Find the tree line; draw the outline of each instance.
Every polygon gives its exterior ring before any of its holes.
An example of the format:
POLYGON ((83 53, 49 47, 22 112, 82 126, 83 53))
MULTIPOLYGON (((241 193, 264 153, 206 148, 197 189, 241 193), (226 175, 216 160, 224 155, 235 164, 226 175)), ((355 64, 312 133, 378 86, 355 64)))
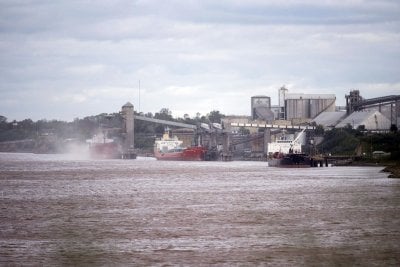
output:
MULTIPOLYGON (((122 133, 123 118, 121 113, 104 113, 93 116, 85 117, 81 119, 77 118, 70 122, 55 120, 48 120, 44 119, 36 121, 30 119, 26 119, 19 121, 8 121, 6 117, 0 115, 0 142, 14 141, 31 139, 35 140, 45 136, 52 136, 59 140, 73 139, 79 141, 84 142, 100 131, 106 131, 109 138, 121 139, 122 133)), ((163 108, 154 114, 149 112, 144 114, 139 114, 135 112, 135 114, 157 119, 179 122, 196 125, 199 123, 220 123, 222 118, 226 116, 215 109, 205 115, 197 113, 195 117, 191 117, 185 113, 183 118, 180 117, 174 118, 171 111, 167 108, 163 108)), ((135 146, 141 148, 152 147, 154 143, 154 137, 162 134, 165 130, 165 126, 145 121, 135 120, 135 146)))
POLYGON ((347 125, 347 127, 341 128, 334 128, 328 131, 321 131, 321 127, 318 127, 319 133, 323 138, 323 142, 317 146, 319 152, 325 154, 329 153, 333 155, 354 155, 360 152, 370 157, 373 151, 379 151, 390 152, 391 154, 390 158, 393 160, 400 160, 400 133, 396 126, 392 126, 389 132, 383 133, 374 133, 366 131, 364 127, 359 127, 355 130, 351 125, 347 125))

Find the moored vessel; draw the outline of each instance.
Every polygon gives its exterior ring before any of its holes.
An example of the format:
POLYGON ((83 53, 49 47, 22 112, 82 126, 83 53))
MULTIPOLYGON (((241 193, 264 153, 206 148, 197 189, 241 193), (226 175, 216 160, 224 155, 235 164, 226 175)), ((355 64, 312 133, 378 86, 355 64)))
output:
POLYGON ((120 146, 112 139, 106 138, 106 136, 102 133, 98 133, 100 134, 95 135, 90 139, 86 140, 86 141, 89 145, 89 154, 91 158, 102 159, 117 159, 121 158, 122 154, 120 146))
POLYGON ((273 167, 284 167, 291 168, 289 167, 299 168, 312 167, 313 165, 312 160, 307 154, 299 153, 288 153, 290 154, 286 154, 279 156, 281 157, 273 157, 269 159, 268 160, 268 166, 273 167))
POLYGON ((297 153, 301 153, 302 150, 301 145, 299 142, 293 140, 289 140, 285 138, 281 138, 283 139, 276 140, 275 142, 268 143, 268 150, 269 154, 273 154, 278 153, 282 154, 297 153))
POLYGON ((313 165, 312 159, 309 155, 302 153, 301 144, 299 143, 299 139, 305 130, 304 130, 293 140, 289 140, 285 138, 278 140, 275 142, 268 143, 268 154, 269 152, 268 161, 268 166, 273 167, 293 167, 297 168, 304 167, 312 167, 313 165))
POLYGON ((182 146, 183 141, 179 140, 175 135, 172 139, 167 131, 160 140, 155 140, 154 150, 154 154, 157 160, 166 160, 189 161, 200 161, 205 160, 207 149, 201 146, 183 147, 182 146))

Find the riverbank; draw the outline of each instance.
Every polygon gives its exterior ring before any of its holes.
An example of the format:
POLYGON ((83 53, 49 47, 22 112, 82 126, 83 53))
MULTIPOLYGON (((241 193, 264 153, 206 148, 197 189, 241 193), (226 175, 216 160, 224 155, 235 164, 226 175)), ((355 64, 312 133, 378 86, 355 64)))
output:
POLYGON ((381 171, 383 172, 390 173, 388 177, 389 178, 400 178, 400 162, 384 160, 378 161, 380 160, 363 159, 365 160, 354 160, 356 161, 350 160, 345 160, 341 162, 340 161, 338 165, 336 162, 335 166, 382 166, 385 168, 381 171))
POLYGON ((392 173, 387 177, 390 178, 400 178, 400 163, 395 164, 397 165, 391 165, 387 166, 381 171, 386 172, 392 173))

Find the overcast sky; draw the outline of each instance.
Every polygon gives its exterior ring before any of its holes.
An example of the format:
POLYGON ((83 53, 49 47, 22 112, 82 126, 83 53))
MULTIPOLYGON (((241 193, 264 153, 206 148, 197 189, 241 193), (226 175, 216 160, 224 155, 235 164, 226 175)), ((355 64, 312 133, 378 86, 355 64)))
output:
POLYGON ((337 105, 345 105, 344 96, 352 89, 359 89, 362 96, 369 98, 400 93, 400 1, 394 0, 284 0, 165 0, 70 0, 66 1, 46 0, 0 0, 0 114, 10 119, 55 119, 70 120, 96 114, 117 112, 129 100, 139 111, 139 79, 140 83, 140 111, 153 113, 168 107, 175 117, 187 113, 193 118, 198 111, 203 115, 214 109, 226 114, 250 115, 250 97, 254 95, 269 95, 273 104, 278 104, 278 90, 283 84, 292 92, 337 94, 337 105))

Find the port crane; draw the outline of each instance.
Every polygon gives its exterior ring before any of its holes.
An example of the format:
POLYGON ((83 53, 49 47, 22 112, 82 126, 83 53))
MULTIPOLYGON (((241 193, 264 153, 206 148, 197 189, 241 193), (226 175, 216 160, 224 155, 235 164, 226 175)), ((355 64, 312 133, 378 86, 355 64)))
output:
POLYGON ((305 131, 306 129, 304 128, 298 135, 290 144, 289 153, 293 153, 293 149, 294 145, 298 143, 298 141, 302 135, 305 131))

